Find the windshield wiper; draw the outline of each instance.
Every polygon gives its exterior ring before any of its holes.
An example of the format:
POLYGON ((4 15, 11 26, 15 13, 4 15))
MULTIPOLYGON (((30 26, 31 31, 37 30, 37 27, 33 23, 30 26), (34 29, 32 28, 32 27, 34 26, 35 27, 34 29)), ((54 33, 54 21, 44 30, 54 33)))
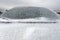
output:
POLYGON ((58 23, 56 22, 17 22, 20 23, 58 23))

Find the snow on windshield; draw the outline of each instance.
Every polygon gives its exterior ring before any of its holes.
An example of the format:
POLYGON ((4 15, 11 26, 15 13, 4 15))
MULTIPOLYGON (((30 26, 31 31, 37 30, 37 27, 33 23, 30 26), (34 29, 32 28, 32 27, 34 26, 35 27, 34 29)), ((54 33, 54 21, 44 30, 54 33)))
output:
POLYGON ((17 8, 13 8, 8 11, 1 16, 4 17, 5 17, 13 19, 21 19, 32 18, 41 17, 45 17, 53 19, 57 19, 58 17, 56 14, 48 9, 41 7, 15 7, 17 8))

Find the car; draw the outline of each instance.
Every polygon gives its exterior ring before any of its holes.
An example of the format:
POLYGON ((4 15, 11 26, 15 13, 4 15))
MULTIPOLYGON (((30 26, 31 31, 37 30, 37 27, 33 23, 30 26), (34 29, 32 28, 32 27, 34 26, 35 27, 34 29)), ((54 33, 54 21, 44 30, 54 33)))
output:
POLYGON ((35 22, 38 21, 38 22, 43 22, 44 21, 45 22, 45 21, 50 21, 50 22, 55 21, 60 18, 59 18, 55 12, 50 11, 50 10, 42 7, 21 7, 20 9, 19 7, 14 8, 6 12, 6 13, 3 14, 3 13, 0 19, 5 19, 5 21, 2 20, 0 20, 1 22, 5 22, 6 21, 6 22, 21 22, 23 21, 26 22, 27 21, 27 22, 30 22, 31 21, 32 22, 32 21, 35 21, 35 22), (7 20, 6 19, 7 19, 7 20))
POLYGON ((59 15, 55 12, 49 9, 42 7, 16 7, 14 8, 13 8, 2 14, 0 20, 0 40, 60 40, 60 19, 59 15), (7 23, 7 24, 6 25, 6 23, 7 23))

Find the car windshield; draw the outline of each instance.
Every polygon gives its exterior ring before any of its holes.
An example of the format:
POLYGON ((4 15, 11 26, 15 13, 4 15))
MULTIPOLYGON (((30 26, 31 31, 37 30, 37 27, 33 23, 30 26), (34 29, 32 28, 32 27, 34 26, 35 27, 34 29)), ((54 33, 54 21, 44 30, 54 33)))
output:
POLYGON ((41 17, 45 17, 53 19, 57 19, 58 17, 56 14, 48 9, 41 7, 15 7, 17 8, 13 8, 6 12, 1 15, 3 17, 14 19, 21 19, 32 18, 41 17))

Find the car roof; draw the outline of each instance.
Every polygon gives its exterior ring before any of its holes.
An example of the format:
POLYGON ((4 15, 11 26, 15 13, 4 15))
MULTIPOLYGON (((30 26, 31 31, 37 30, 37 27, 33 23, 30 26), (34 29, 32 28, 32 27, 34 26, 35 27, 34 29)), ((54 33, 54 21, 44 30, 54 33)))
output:
POLYGON ((14 8, 13 8, 9 10, 1 15, 3 17, 5 17, 13 19, 20 19, 31 18, 42 17, 46 17, 52 19, 58 19, 58 15, 54 12, 46 8, 42 7, 16 7, 14 8))

